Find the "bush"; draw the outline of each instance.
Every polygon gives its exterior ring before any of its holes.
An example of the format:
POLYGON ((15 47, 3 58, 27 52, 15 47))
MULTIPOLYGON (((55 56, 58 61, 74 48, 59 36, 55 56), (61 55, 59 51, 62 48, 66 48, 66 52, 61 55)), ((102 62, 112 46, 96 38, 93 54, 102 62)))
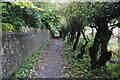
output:
POLYGON ((7 32, 21 32, 21 29, 20 28, 16 28, 12 26, 14 25, 7 23, 0 23, 1 26, 0 27, 1 31, 0 32, 6 33, 7 32))

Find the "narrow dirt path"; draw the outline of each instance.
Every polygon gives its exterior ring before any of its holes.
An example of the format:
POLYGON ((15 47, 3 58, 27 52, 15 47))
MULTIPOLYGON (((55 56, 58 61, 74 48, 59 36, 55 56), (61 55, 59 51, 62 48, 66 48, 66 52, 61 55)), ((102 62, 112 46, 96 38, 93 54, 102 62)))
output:
POLYGON ((36 62, 32 72, 30 74, 30 78, 59 78, 64 77, 64 70, 65 62, 63 58, 64 56, 63 51, 63 47, 64 47, 63 43, 61 39, 55 39, 51 40, 51 41, 45 49, 38 61, 36 62))

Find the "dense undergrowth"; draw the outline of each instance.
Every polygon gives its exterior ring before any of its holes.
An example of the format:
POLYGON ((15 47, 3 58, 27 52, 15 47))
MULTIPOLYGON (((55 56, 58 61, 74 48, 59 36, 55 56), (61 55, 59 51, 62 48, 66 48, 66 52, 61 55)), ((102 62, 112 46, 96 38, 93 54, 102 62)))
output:
POLYGON ((22 79, 23 80, 23 78, 29 78, 29 75, 33 67, 35 62, 38 61, 38 57, 40 56, 44 49, 47 45, 49 42, 48 40, 45 44, 44 42, 44 45, 37 51, 32 55, 33 56, 29 58, 23 63, 25 64, 21 65, 19 69, 14 73, 12 75, 9 80, 21 80, 22 79))
POLYGON ((34 2, 22 1, 21 2, 14 0, 12 1, 10 1, 0 2, 1 11, 0 15, 1 13, 2 18, 0 24, 1 25, 0 28, 0 33, 15 32, 27 32, 30 30, 27 28, 35 28, 46 29, 50 30, 50 32, 54 34, 54 33, 58 32, 57 27, 60 23, 60 19, 61 19, 60 15, 56 15, 57 13, 58 8, 56 6, 58 5, 51 3, 34 2))
MULTIPOLYGON (((87 51, 88 51, 89 47, 91 44, 92 43, 89 43, 86 49, 86 53, 84 54, 83 59, 77 59, 77 56, 79 52, 79 48, 80 44, 79 45, 77 50, 76 51, 72 51, 72 47, 71 44, 70 44, 66 42, 65 41, 66 46, 65 51, 65 56, 67 64, 65 70, 66 68, 66 78, 85 78, 89 79, 98 78, 103 78, 101 79, 105 78, 112 79, 114 78, 119 79, 120 77, 120 65, 119 61, 114 63, 109 61, 106 65, 107 66, 100 67, 102 68, 91 69, 90 66, 91 66, 90 61, 89 55, 87 51)), ((119 60, 119 56, 117 55, 120 55, 120 53, 114 52, 114 54, 112 56, 111 60, 119 60)), ((110 42, 108 48, 111 48, 112 44, 116 45, 115 44, 115 43, 112 42, 111 44, 110 42)), ((82 43, 83 42, 82 39, 80 43, 82 43)))

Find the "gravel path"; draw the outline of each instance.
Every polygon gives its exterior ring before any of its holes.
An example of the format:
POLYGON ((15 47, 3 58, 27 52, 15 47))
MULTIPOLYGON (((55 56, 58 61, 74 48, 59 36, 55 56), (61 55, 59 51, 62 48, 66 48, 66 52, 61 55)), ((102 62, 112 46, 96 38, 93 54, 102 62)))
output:
POLYGON ((51 40, 51 41, 45 49, 44 52, 43 52, 41 57, 38 58, 40 59, 36 62, 34 67, 32 71, 31 72, 29 77, 32 78, 59 78, 64 77, 64 70, 65 62, 63 58, 64 57, 63 50, 63 43, 61 39, 55 39, 51 40))

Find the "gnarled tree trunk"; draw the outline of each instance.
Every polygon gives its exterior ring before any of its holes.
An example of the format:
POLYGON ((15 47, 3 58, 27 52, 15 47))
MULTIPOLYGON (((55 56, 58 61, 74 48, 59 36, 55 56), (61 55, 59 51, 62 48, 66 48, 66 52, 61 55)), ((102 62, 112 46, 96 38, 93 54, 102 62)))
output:
POLYGON ((91 68, 94 68, 92 69, 99 67, 104 66, 108 60, 110 60, 112 53, 112 52, 107 50, 108 43, 111 37, 112 33, 112 31, 110 31, 107 25, 107 21, 104 20, 106 19, 100 19, 98 25, 97 24, 98 27, 97 32, 95 37, 94 42, 92 46, 91 48, 90 46, 89 55, 90 53, 91 63, 91 68), (101 50, 101 55, 97 61, 97 58, 98 56, 97 55, 99 50, 101 50), (101 44, 101 48, 100 46, 101 44))
POLYGON ((77 47, 78 41, 79 43, 80 32, 77 32, 77 36, 73 46, 73 50, 75 51, 77 47))
POLYGON ((91 46, 89 50, 89 54, 91 59, 91 68, 95 68, 97 66, 93 65, 97 62, 97 54, 99 50, 100 45, 99 32, 97 32, 92 46, 91 46))
POLYGON ((84 32, 82 31, 83 36, 85 41, 85 44, 82 45, 80 51, 80 53, 78 55, 78 59, 81 58, 79 59, 83 59, 83 54, 85 53, 85 49, 88 43, 89 42, 85 36, 84 32))

